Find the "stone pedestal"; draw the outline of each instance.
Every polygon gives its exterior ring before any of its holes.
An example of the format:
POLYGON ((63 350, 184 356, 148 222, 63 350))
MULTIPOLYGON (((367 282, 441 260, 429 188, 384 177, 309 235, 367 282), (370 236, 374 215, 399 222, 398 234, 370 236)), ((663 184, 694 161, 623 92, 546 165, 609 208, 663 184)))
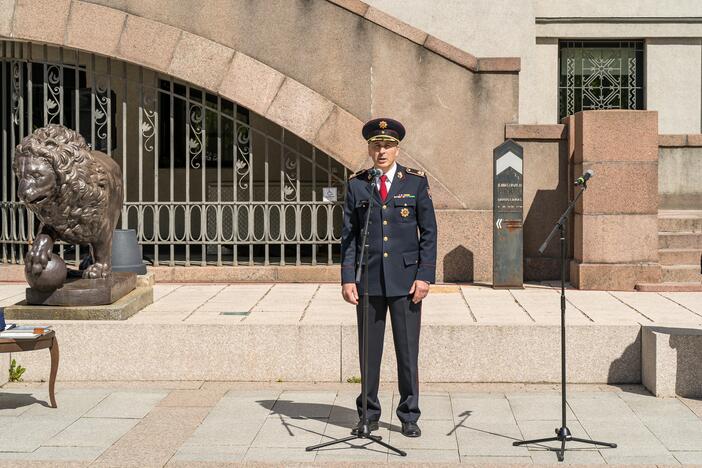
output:
POLYGON ((69 278, 61 288, 48 292, 39 291, 31 287, 26 289, 26 303, 33 305, 60 306, 92 306, 113 304, 136 288, 137 280, 137 274, 127 272, 114 272, 107 278, 94 279, 76 278, 69 278))
POLYGON ((702 329, 696 328, 658 327, 643 326, 642 331, 642 381, 646 388, 657 397, 671 397, 680 396, 690 398, 702 398, 702 368, 699 364, 702 360, 702 329))
MULTIPOLYGON (((64 306, 66 305, 28 304, 26 300, 13 305, 5 307, 5 320, 126 320, 153 302, 154 298, 153 292, 154 274, 150 272, 145 275, 137 275, 125 273, 115 273, 121 279, 117 282, 123 284, 116 288, 125 288, 124 282, 130 288, 121 297, 108 304, 100 304, 100 300, 87 301, 82 305, 64 306)), ((97 295, 102 294, 116 295, 115 289, 111 288, 106 291, 96 292, 97 295)), ((100 285, 100 280, 77 280, 81 281, 94 281, 93 286, 100 285)), ((58 300, 67 296, 48 296, 47 300, 51 298, 58 300)), ((66 291, 69 295, 76 292, 66 291)), ((3 366, 0 362, 0 372, 3 366)))
POLYGON ((153 302, 153 286, 142 286, 134 289, 112 304, 102 305, 64 306, 30 305, 25 301, 5 307, 5 315, 7 320, 32 320, 37 321, 60 320, 126 320, 153 302))
POLYGON ((594 171, 595 177, 588 182, 588 188, 576 207, 574 219, 574 258, 570 270, 572 284, 580 289, 633 290, 638 282, 660 282, 661 270, 658 258, 658 115, 653 111, 606 110, 578 112, 573 120, 575 128, 571 134, 574 141, 573 171, 576 177, 589 169, 594 171))

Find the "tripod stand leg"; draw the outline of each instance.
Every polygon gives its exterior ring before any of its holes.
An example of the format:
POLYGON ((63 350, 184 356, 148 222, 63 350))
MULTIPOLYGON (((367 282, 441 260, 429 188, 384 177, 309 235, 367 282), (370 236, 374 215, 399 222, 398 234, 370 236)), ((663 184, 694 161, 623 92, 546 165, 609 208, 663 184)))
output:
POLYGON ((350 441, 358 438, 360 437, 354 436, 350 436, 345 438, 332 440, 330 441, 311 446, 307 447, 306 446, 306 451, 312 451, 329 446, 350 441))
POLYGON ((513 446, 517 446, 526 445, 536 444, 546 442, 550 442, 558 440, 560 440, 556 437, 548 437, 550 438, 535 439, 531 440, 517 441, 513 442, 513 446))
POLYGON ((561 448, 558 452, 557 450, 557 457, 558 461, 562 462, 564 459, 565 447, 566 443, 566 439, 563 439, 561 442, 561 448))
POLYGON ((607 447, 614 448, 618 447, 616 443, 611 443, 592 440, 586 439, 576 438, 574 437, 570 439, 571 441, 583 443, 597 445, 605 446, 607 447))
POLYGON ((405 452, 386 443, 381 440, 379 436, 373 436, 371 435, 367 437, 382 446, 395 452, 401 456, 407 456, 406 452, 405 452))

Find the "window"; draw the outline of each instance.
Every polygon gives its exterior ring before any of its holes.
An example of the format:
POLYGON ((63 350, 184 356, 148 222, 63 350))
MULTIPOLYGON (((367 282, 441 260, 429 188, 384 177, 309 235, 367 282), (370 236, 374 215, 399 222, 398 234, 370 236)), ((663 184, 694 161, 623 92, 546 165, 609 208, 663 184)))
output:
POLYGON ((643 109, 644 71, 643 41, 568 41, 559 42, 559 120, 582 110, 609 109, 643 109))

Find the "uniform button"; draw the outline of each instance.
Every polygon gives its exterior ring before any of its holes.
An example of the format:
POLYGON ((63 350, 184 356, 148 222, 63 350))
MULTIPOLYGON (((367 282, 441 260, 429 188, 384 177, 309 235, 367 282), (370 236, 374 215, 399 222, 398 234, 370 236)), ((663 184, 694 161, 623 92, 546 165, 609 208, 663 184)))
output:
POLYGON ((383 210, 386 210, 387 209, 387 205, 383 205, 383 210))
POLYGON ((385 237, 384 235, 383 240, 387 242, 388 241, 388 237, 386 235, 385 237))
POLYGON ((388 223, 387 219, 386 221, 385 219, 383 222, 384 225, 387 225, 388 223))
POLYGON ((389 254, 386 252, 384 253, 384 257, 388 257, 389 254))

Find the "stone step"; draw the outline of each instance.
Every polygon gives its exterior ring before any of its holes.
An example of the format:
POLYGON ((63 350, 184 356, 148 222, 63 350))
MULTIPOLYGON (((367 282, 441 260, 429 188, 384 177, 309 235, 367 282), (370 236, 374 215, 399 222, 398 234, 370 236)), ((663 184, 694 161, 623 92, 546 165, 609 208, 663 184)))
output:
MULTIPOLYGON (((58 321, 52 323, 61 351, 59 380, 72 381, 226 380, 231 381, 342 382, 359 375, 356 324, 303 325, 299 322, 267 324, 179 323, 134 323, 129 320, 124 322, 58 321)), ((556 323, 547 325, 525 324, 491 324, 422 324, 419 365, 422 382, 510 382, 557 383, 560 379, 560 326, 556 323)), ((641 383, 641 324, 597 324, 567 325, 568 381, 574 383, 641 383)), ((19 363, 28 370, 23 377, 27 381, 46 379, 51 364, 47 352, 17 354, 19 363)), ((397 377, 391 328, 388 324, 381 373, 383 381, 395 381, 397 377)))
POLYGON ((658 220, 659 232, 702 232, 702 210, 659 210, 658 215, 658 220))
POLYGON ((640 283, 636 285, 636 290, 640 292, 702 292, 702 283, 682 282, 684 283, 673 283, 668 282, 664 283, 640 283))
POLYGON ((675 282, 673 283, 687 282, 702 283, 702 276, 699 265, 676 265, 672 266, 663 266, 661 270, 663 282, 675 282))
POLYGON ((677 233, 659 233, 659 249, 702 249, 702 233, 686 232, 681 232, 677 233))
POLYGON ((659 260, 662 266, 671 265, 693 265, 700 266, 700 259, 702 255, 702 249, 659 249, 659 260))

